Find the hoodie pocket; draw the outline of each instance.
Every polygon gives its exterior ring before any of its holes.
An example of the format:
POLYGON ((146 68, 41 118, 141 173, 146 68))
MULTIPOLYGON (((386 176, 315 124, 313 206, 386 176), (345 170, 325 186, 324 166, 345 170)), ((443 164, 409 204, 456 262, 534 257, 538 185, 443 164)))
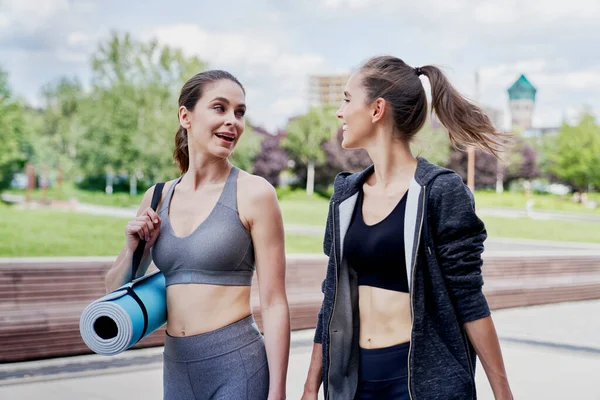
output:
POLYGON ((437 367, 436 369, 441 376, 444 376, 448 379, 454 381, 459 380, 465 388, 472 392, 473 388, 473 379, 466 367, 461 364, 447 347, 441 340, 437 333, 433 332, 429 337, 430 343, 436 353, 437 359, 433 364, 437 367))

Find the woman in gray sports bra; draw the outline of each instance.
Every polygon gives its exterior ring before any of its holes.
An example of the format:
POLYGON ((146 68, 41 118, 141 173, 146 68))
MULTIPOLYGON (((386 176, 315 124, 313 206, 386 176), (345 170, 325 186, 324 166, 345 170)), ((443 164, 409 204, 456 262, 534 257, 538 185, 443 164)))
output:
POLYGON ((157 211, 149 207, 154 188, 148 189, 137 217, 126 226, 126 245, 106 278, 107 290, 113 290, 131 278, 132 256, 141 238, 147 243, 137 276, 143 275, 152 260, 166 278, 168 317, 164 351, 163 383, 165 400, 189 400, 212 399, 245 400, 284 399, 290 339, 289 311, 285 290, 285 262, 283 224, 274 189, 265 180, 242 171, 229 163, 228 158, 244 129, 245 91, 237 79, 225 71, 214 70, 200 73, 191 78, 182 89, 179 100, 180 127, 176 135, 174 158, 183 173, 181 177, 165 185, 157 211), (264 339, 251 313, 250 289, 255 271, 258 279, 264 332, 264 339))

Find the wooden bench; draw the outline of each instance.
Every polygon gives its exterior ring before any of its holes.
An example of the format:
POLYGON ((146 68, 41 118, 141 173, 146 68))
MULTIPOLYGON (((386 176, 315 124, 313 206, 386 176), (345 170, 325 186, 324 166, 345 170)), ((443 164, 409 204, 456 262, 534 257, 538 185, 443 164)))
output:
MULTIPOLYGON (((0 259, 0 362, 11 362, 90 353, 79 333, 79 319, 82 311, 89 303, 104 294, 104 276, 115 258, 97 257, 93 258, 42 258, 0 259)), ((575 252, 571 254, 521 256, 502 254, 484 254, 484 291, 492 309, 600 298, 600 252, 575 252)), ((286 284, 293 330, 314 328, 322 299, 321 284, 325 275, 327 257, 318 255, 290 255, 287 260, 286 284)), ((146 347, 163 345, 164 328, 139 342, 135 347, 146 347)), ((258 324, 262 327, 258 289, 255 283, 252 288, 251 304, 258 324)))

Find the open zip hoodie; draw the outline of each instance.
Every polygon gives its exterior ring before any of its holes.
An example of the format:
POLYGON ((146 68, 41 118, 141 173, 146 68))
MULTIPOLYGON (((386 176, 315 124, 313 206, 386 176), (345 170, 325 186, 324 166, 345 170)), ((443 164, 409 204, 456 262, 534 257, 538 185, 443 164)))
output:
MULTIPOLYGON (((483 222, 476 216, 473 195, 457 173, 430 163, 419 156, 417 168, 409 186, 404 225, 405 259, 411 302, 412 329, 408 363, 409 392, 412 400, 425 400, 476 399, 474 378, 476 355, 463 327, 464 323, 489 316, 490 310, 482 291, 483 281, 481 273, 483 245, 487 235, 483 222)), ((334 193, 331 199, 324 241, 324 251, 329 257, 326 277, 322 286, 324 297, 314 338, 316 343, 323 343, 323 383, 326 400, 353 400, 358 383, 359 317, 357 276, 344 259, 343 244, 351 219, 359 192, 366 180, 375 170, 372 166, 361 172, 353 174, 346 172, 339 173, 334 182, 334 193)))

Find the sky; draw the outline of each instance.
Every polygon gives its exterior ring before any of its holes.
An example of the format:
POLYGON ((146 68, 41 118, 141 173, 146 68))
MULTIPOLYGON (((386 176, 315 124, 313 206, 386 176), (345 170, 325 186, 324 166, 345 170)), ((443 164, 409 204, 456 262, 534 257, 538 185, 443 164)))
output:
POLYGON ((600 117, 600 1, 596 0, 453 0, 276 0, 170 1, 148 0, 144 2, 119 0, 0 0, 0 66, 7 71, 13 92, 35 106, 41 105, 41 87, 64 76, 77 77, 85 84, 90 80, 91 69, 90 56, 112 32, 130 33, 140 40, 156 39, 161 43, 180 48, 187 54, 199 56, 211 68, 225 69, 237 76, 247 89, 248 116, 253 123, 272 131, 285 126, 287 119, 307 110, 308 102, 308 74, 350 72, 371 56, 387 54, 399 57, 412 66, 435 65, 440 66, 460 92, 486 106, 500 109, 504 114, 505 129, 510 127, 507 89, 523 72, 538 90, 533 122, 534 127, 558 126, 565 118, 573 121, 585 107, 600 117), (475 72, 480 74, 479 95, 475 93, 475 72))

